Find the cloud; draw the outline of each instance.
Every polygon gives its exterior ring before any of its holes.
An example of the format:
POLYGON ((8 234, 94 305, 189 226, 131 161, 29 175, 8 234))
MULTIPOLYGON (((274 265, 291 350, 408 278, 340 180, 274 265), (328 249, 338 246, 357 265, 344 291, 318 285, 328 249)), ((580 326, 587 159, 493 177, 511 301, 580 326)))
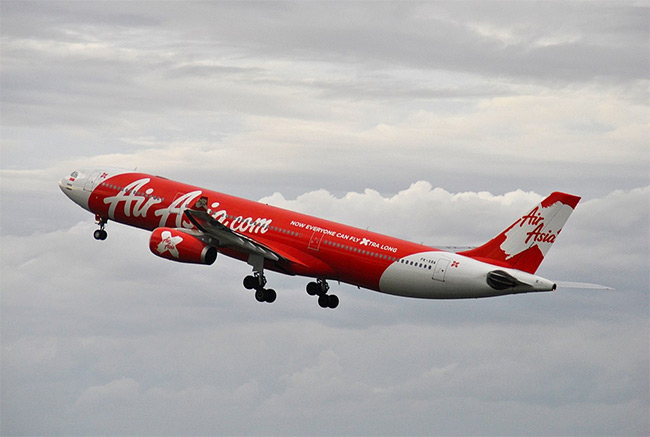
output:
POLYGON ((339 4, 335 9, 324 3, 257 5, 224 5, 198 4, 191 8, 180 7, 179 2, 160 5, 156 10, 136 4, 126 5, 123 11, 108 11, 104 4, 68 5, 62 2, 52 5, 10 3, 6 8, 20 26, 7 22, 9 32, 25 37, 94 41, 108 37, 143 47, 164 48, 177 55, 192 57, 206 53, 190 42, 198 39, 213 48, 234 48, 250 57, 262 55, 343 62, 460 71, 475 70, 481 73, 538 79, 582 80, 600 76, 625 80, 646 79, 647 59, 634 55, 645 43, 648 28, 642 17, 648 8, 631 3, 619 4, 601 3, 587 7, 579 4, 489 5, 442 3, 378 4, 370 8, 362 4, 339 4), (164 43, 174 39, 178 41, 172 45, 164 43), (577 59, 576 53, 589 55, 577 59))
POLYGON ((323 4, 282 4, 251 8, 246 5, 195 5, 187 10, 172 2, 153 9, 130 3, 123 12, 108 10, 103 4, 7 3, 3 9, 3 169, 52 171, 53 162, 59 172, 94 163, 144 169, 197 183, 217 178, 223 189, 256 199, 269 194, 258 187, 269 184, 291 195, 323 188, 338 194, 371 186, 384 193, 397 191, 417 180, 431 180, 455 191, 484 190, 503 193, 516 188, 542 192, 558 185, 568 191, 594 190, 588 194, 599 197, 615 186, 626 189, 647 185, 647 69, 634 64, 647 62, 647 34, 636 5, 531 5, 506 7, 496 15, 493 6, 415 3, 406 5, 341 5, 335 13, 323 4))
MULTIPOLYGON (((617 292, 566 291, 557 293, 460 302, 421 301, 385 296, 332 283, 343 304, 334 312, 323 312, 304 291, 305 279, 268 274, 280 297, 274 305, 259 305, 240 283, 249 267, 222 257, 211 267, 177 264, 150 256, 146 233, 114 224, 109 227, 110 239, 100 243, 93 240, 91 220, 63 231, 2 237, 3 392, 21 395, 3 399, 3 430, 36 433, 213 433, 392 433, 420 434, 434 429, 441 433, 491 432, 557 434, 573 428, 583 433, 622 430, 634 434, 646 430, 648 387, 636 383, 647 374, 647 234, 637 226, 648 221, 648 187, 581 202, 542 268, 547 276, 599 282, 617 286, 617 292), (22 404, 54 412, 37 420, 26 421, 22 404), (529 416, 541 413, 551 420, 531 421, 529 416), (611 266, 621 252, 626 262, 611 266)), ((453 193, 419 181, 387 198, 372 190, 337 197, 321 189, 290 200, 278 193, 263 201, 359 225, 371 222, 374 230, 453 242, 462 235, 473 241, 486 241, 543 196, 521 190, 496 196, 486 192, 453 193)))

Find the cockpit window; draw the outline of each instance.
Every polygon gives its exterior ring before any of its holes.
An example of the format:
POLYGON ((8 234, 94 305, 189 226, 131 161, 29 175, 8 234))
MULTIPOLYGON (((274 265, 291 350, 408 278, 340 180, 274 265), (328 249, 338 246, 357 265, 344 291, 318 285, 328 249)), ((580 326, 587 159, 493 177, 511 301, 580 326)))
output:
POLYGON ((77 171, 73 171, 70 176, 74 178, 76 178, 78 176, 78 172, 77 171))

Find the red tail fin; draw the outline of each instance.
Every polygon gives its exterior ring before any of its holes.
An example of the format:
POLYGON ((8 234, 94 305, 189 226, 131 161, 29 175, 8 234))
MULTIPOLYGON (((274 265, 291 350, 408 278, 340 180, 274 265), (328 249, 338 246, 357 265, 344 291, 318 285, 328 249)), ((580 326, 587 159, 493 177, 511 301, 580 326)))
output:
POLYGON ((520 270, 533 274, 538 268, 546 254, 560 233, 564 224, 575 208, 581 197, 555 191, 529 212, 521 217, 497 236, 485 244, 477 248, 462 252, 460 254, 488 263, 520 270))

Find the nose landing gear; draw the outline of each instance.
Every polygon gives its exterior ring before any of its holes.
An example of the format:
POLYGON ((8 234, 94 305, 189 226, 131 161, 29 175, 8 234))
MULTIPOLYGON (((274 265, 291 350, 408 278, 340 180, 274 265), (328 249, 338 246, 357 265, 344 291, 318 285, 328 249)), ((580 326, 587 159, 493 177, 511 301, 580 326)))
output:
POLYGON ((104 229, 106 224, 108 220, 104 218, 99 215, 96 215, 95 217, 96 225, 97 223, 100 227, 100 228, 94 231, 93 235, 96 240, 106 240, 107 236, 107 233, 105 229, 104 229))

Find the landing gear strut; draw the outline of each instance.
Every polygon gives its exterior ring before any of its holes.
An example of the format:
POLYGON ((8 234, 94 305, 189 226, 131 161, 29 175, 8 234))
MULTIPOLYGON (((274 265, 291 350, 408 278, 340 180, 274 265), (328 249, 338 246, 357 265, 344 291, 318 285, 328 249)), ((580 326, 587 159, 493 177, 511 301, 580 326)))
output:
POLYGON ((243 284, 246 289, 255 289, 255 297, 258 302, 264 302, 271 303, 275 301, 277 297, 277 293, 272 289, 268 289, 264 288, 267 282, 265 277, 263 268, 264 258, 258 255, 250 255, 247 263, 253 267, 253 275, 246 276, 243 281, 243 284))
POLYGON ((325 279, 317 279, 317 282, 311 282, 307 284, 306 289, 307 293, 313 296, 318 294, 318 303, 321 308, 329 308, 333 309, 337 307, 339 303, 339 298, 335 295, 328 295, 329 286, 325 279))
POLYGON ((105 240, 107 237, 107 233, 105 229, 104 229, 106 224, 108 220, 104 218, 99 215, 96 215, 95 217, 96 225, 97 223, 100 227, 100 228, 94 231, 93 235, 96 240, 105 240))

